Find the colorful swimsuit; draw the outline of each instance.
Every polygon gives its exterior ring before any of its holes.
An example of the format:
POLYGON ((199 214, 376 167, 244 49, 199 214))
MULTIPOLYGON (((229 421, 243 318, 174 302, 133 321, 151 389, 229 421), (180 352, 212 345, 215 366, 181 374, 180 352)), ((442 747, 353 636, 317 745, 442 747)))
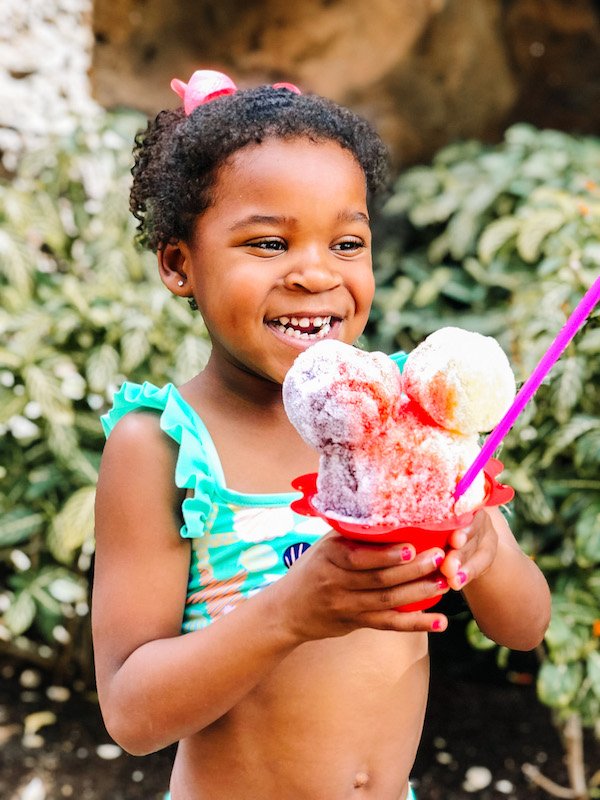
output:
MULTIPOLYGON (((186 604, 183 615, 182 632, 189 632, 206 626, 220 616, 232 610, 239 602, 279 579, 302 553, 329 530, 327 523, 319 518, 302 516, 291 510, 290 503, 301 495, 296 492, 269 494, 246 494, 229 489, 226 485, 221 462, 210 434, 199 416, 171 383, 159 388, 147 382, 142 385, 126 382, 115 396, 112 410, 101 419, 107 437, 121 417, 132 411, 160 411, 160 428, 180 446, 175 471, 175 485, 192 491, 182 504, 183 524, 180 531, 182 537, 191 539, 192 545, 186 604)), ((392 357, 401 368, 405 355, 398 354, 392 357)))
POLYGON ((133 410, 160 411, 160 428, 180 445, 175 471, 175 483, 179 488, 192 490, 194 494, 183 501, 182 510, 184 523, 180 531, 181 536, 193 540, 186 603, 181 631, 188 632, 207 626, 215 619, 233 609, 238 602, 282 577, 297 557, 329 529, 324 520, 299 515, 291 510, 290 502, 300 496, 295 492, 272 494, 245 494, 226 488, 222 467, 212 439, 202 420, 171 383, 160 389, 148 382, 141 385, 126 382, 115 396, 113 409, 101 419, 107 436, 120 418, 133 410))

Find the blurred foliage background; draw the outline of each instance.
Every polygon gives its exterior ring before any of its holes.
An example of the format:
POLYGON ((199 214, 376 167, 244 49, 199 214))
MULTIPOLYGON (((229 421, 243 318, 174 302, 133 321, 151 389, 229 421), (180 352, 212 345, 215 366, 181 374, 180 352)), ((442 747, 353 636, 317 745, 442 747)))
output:
MULTIPOLYGON (((525 381, 583 294, 600 272, 600 157, 600 140, 516 124, 507 131, 502 143, 491 146, 472 141, 447 146, 436 155, 431 165, 414 167, 399 178, 384 209, 378 256, 378 290, 368 334, 368 346, 385 350, 410 349, 431 331, 444 325, 456 325, 496 337, 507 353, 519 382, 525 381)), ((600 711, 600 315, 597 309, 549 375, 506 439, 500 454, 506 469, 501 478, 517 490, 509 521, 521 544, 544 571, 553 592, 553 614, 541 658, 537 682, 539 696, 563 721, 576 712, 587 726, 599 725, 600 711)), ((491 646, 471 624, 469 631, 473 645, 491 646)))
MULTIPOLYGON (((209 353, 203 321, 160 285, 153 255, 138 253, 133 244, 135 229, 127 208, 132 138, 146 120, 134 112, 120 111, 86 118, 74 133, 24 157, 13 180, 0 183, 0 650, 44 667, 61 683, 77 677, 93 684, 89 632, 89 587, 92 566, 94 489, 103 441, 99 420, 123 380, 181 383, 201 369, 209 353)), ((398 179, 379 219, 376 240, 377 296, 365 338, 369 349, 408 350, 436 327, 456 325, 496 337, 507 353, 520 382, 529 374, 600 269, 600 141, 517 124, 496 146, 470 141, 444 147, 428 166, 414 167, 398 179)), ((500 456, 506 467, 503 479, 517 490, 510 523, 521 543, 545 572, 553 592, 553 618, 539 657, 538 696, 563 721, 576 716, 585 726, 599 725, 600 704, 600 317, 597 310, 571 345, 505 441, 500 456)), ((468 632, 475 647, 493 646, 471 625, 468 632)))
POLYGON ((97 471, 104 440, 98 416, 109 408, 114 391, 127 378, 158 383, 185 381, 203 367, 210 349, 202 320, 184 303, 176 301, 159 282, 154 254, 139 252, 134 245, 135 228, 128 209, 132 141, 136 131, 145 125, 145 118, 131 111, 88 116, 74 134, 24 156, 13 180, 0 185, 0 427, 2 456, 0 462, 0 647, 43 666, 64 681, 77 675, 91 685, 93 679, 89 635, 89 581, 93 550, 93 509, 97 471))

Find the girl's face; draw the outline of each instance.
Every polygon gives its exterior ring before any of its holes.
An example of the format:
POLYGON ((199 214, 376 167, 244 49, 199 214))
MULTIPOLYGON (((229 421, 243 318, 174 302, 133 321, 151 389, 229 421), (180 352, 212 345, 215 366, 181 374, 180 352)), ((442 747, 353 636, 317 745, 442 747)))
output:
POLYGON ((183 255, 179 271, 186 281, 182 293, 193 293, 213 341, 213 359, 225 359, 229 364, 279 384, 299 352, 324 338, 335 338, 352 344, 365 328, 374 291, 371 252, 371 242, 364 173, 352 154, 335 143, 300 138, 291 140, 272 139, 240 150, 219 170, 213 190, 213 204, 197 219, 191 243, 177 245, 183 255))

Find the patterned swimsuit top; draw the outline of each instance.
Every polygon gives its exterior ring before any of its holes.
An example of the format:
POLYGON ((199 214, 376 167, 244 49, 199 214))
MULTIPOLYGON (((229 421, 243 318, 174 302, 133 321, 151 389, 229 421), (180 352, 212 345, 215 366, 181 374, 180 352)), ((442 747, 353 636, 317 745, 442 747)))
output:
MULTIPOLYGON (((189 632, 207 626, 218 617, 231 611, 239 602, 279 579, 302 553, 330 529, 323 519, 299 515, 290 508, 290 503, 301 495, 296 492, 265 494, 247 494, 228 489, 218 454, 209 432, 199 416, 171 383, 159 388, 147 382, 142 385, 126 382, 114 397, 113 407, 101 420, 106 436, 126 413, 139 410, 160 412, 159 428, 179 445, 174 477, 177 488, 192 490, 182 504, 183 524, 179 535, 191 540, 191 557, 185 608, 183 613, 182 632, 189 632)), ((400 367, 404 356, 398 354, 393 357, 400 367)))

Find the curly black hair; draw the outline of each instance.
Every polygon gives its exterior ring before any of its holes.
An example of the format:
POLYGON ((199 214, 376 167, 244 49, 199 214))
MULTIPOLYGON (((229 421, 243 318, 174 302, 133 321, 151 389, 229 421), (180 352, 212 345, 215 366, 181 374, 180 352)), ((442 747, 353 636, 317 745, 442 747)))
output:
POLYGON ((137 242, 155 252, 171 242, 190 240, 194 221, 211 203, 211 192, 218 168, 236 151, 250 144, 257 144, 268 138, 291 139, 305 136, 315 141, 334 141, 354 155, 365 174, 369 202, 382 193, 388 178, 388 155, 384 143, 368 122, 351 111, 315 94, 299 95, 287 89, 261 86, 217 98, 197 108, 187 117, 182 109, 163 111, 136 136, 134 151, 133 182, 130 195, 130 210, 139 222, 137 242))

